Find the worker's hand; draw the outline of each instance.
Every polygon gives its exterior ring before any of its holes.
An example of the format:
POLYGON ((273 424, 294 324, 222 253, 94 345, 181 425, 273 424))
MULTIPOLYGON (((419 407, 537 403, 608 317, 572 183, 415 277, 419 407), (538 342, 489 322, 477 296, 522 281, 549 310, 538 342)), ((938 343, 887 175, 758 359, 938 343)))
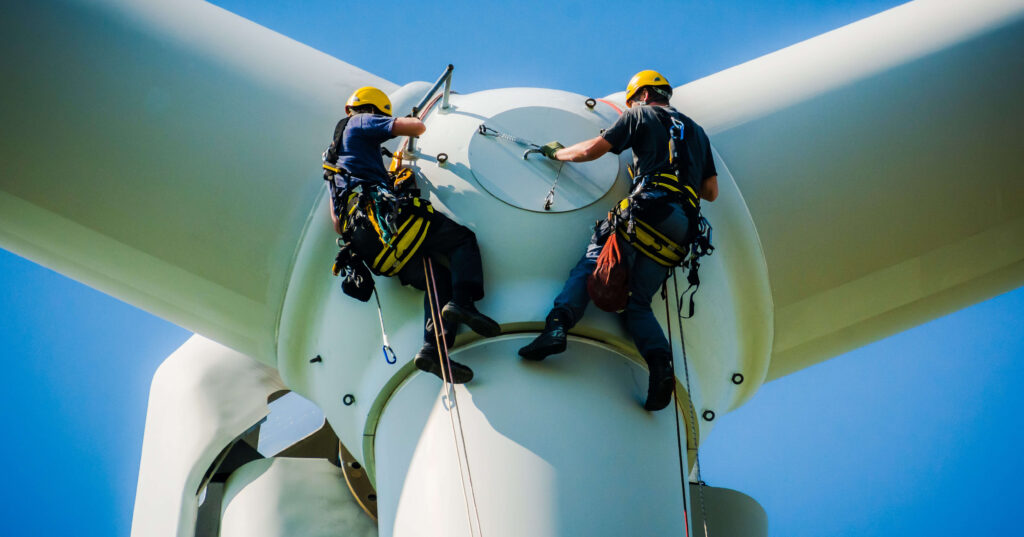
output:
POLYGON ((550 159, 554 160, 558 160, 555 155, 557 151, 565 147, 558 141, 554 141, 545 145, 540 148, 540 152, 545 156, 550 159))

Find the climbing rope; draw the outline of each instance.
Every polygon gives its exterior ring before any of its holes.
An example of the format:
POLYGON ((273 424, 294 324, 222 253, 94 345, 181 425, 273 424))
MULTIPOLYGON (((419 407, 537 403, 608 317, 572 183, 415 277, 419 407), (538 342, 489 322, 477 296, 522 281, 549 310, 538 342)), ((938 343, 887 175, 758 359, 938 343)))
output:
MULTIPOLYGON (((674 358, 671 360, 673 389, 676 441, 681 486, 683 497, 683 507, 685 535, 689 537, 689 524, 687 495, 688 491, 688 484, 686 468, 684 465, 683 454, 683 447, 680 430, 679 421, 679 399, 676 387, 677 387, 674 358)), ((667 277, 662 286, 662 297, 665 303, 666 313, 666 321, 669 347, 670 351, 673 349, 672 340, 672 335, 667 288, 667 277)))
MULTIPOLYGON (((701 473, 698 442, 696 434, 696 427, 697 419, 693 405, 688 403, 690 414, 689 436, 692 440, 695 450, 695 466, 697 477, 700 504, 704 533, 705 537, 709 537, 704 494, 704 483, 701 473)), ((684 366, 684 371, 687 393, 692 394, 685 343, 685 338, 683 330, 682 316, 677 314, 677 320, 680 336, 680 343, 684 366)), ((677 301, 677 313, 681 310, 683 301, 679 291, 677 272, 673 268, 672 273, 674 295, 677 301)), ((670 318, 666 310, 666 322, 670 325, 670 318)), ((667 292, 667 284, 663 284, 665 289, 667 292)), ((666 298, 666 309, 669 305, 666 298)), ((673 375, 674 373, 674 360, 673 362, 673 375)))
POLYGON ((459 470, 467 512, 470 534, 473 535, 473 513, 476 518, 477 535, 483 536, 482 528, 468 456, 460 409, 457 400, 455 385, 450 381, 453 377, 445 332, 440 314, 441 308, 437 294, 432 260, 424 256, 424 271, 435 340, 442 374, 444 397, 448 401, 447 408, 458 460, 459 470), (456 432, 456 421, 458 425, 458 432, 456 432), (469 504, 472 497, 472 508, 469 504))

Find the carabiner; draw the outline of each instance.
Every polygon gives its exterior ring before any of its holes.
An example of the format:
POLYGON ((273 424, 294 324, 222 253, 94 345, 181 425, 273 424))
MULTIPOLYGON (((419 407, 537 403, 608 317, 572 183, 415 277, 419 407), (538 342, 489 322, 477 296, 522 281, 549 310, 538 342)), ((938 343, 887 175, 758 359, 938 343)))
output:
POLYGON ((377 289, 373 288, 373 294, 377 303, 378 313, 382 336, 382 350, 386 363, 394 365, 397 361, 396 354, 391 347, 385 328, 383 319, 382 310, 377 289))
POLYGON ((386 344, 382 346, 382 350, 386 363, 391 364, 395 364, 397 361, 397 357, 391 346, 386 344))
POLYGON ((523 158, 524 160, 528 160, 528 156, 532 153, 544 154, 543 153, 540 148, 533 148, 526 150, 523 154, 523 158))

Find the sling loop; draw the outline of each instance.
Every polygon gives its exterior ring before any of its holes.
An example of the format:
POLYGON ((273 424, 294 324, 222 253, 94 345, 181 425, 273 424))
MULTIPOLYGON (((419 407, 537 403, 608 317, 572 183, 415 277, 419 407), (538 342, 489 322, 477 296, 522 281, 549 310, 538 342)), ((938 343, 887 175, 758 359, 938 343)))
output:
MULTIPOLYGON (((704 489, 705 484, 702 478, 701 473, 699 457, 699 448, 696 433, 696 426, 697 420, 693 404, 688 404, 691 418, 689 425, 689 435, 692 439, 695 451, 695 467, 697 475, 698 487, 704 533, 705 537, 709 536, 707 524, 707 515, 705 506, 704 489)), ((683 330, 682 317, 677 314, 677 319, 680 336, 680 341, 682 352, 687 393, 692 393, 688 369, 688 363, 685 345, 685 338, 683 330)), ((681 307, 682 298, 678 293, 678 280, 676 271, 672 270, 673 289, 677 298, 677 312, 681 307)), ((670 323, 670 319, 666 319, 666 323, 670 323)), ((667 289, 667 279, 665 285, 667 289)), ((666 310, 668 305, 666 300, 666 310)))
POLYGON ((444 330, 440 313, 441 307, 436 291, 437 289, 432 262, 428 257, 424 256, 423 260, 428 302, 430 306, 431 320, 433 324, 435 341, 442 374, 444 397, 450 402, 447 406, 453 437, 456 447, 456 454, 459 466, 459 470, 467 512, 467 518, 471 535, 473 535, 473 513, 476 518, 477 535, 483 536, 479 512, 469 462, 462 422, 460 409, 458 405, 455 385, 449 379, 453 378, 446 337, 444 330), (458 424, 458 433, 456 433, 456 420, 458 424), (472 497, 472 509, 470 505, 470 497, 472 497), (467 476, 469 493, 467 495, 467 476))
POLYGON ((391 364, 395 364, 397 361, 397 357, 394 351, 390 345, 386 331, 382 314, 382 308, 376 288, 374 288, 373 291, 377 306, 382 335, 382 350, 386 363, 391 364))
MULTIPOLYGON (((687 277, 688 286, 678 298, 677 305, 677 313, 679 317, 688 319, 693 317, 695 310, 694 296, 699 289, 700 281, 699 276, 700 258, 711 254, 715 249, 712 243, 712 228, 706 218, 700 216, 697 222, 697 232, 690 245, 690 253, 687 262, 684 266, 688 266, 689 270, 687 277), (687 315, 682 316, 682 307, 686 302, 682 299, 689 292, 689 307, 687 315)), ((672 277, 675 278, 675 272, 672 277)))

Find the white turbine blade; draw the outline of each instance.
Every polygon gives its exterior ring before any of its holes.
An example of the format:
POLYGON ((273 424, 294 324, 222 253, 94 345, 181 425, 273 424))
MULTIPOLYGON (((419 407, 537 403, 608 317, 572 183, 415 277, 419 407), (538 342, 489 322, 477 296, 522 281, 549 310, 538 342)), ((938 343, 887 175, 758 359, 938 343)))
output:
POLYGON ((150 393, 131 533, 135 537, 194 537, 199 503, 198 492, 209 480, 208 470, 220 464, 219 454, 269 414, 268 400, 272 395, 287 390, 276 370, 200 336, 193 336, 163 362, 154 375, 150 393))
POLYGON ((0 153, 0 246, 250 355, 272 361, 277 320, 299 238, 321 190, 319 156, 343 112, 344 99, 358 86, 372 84, 391 92, 395 85, 209 4, 197 1, 43 1, 9 5, 0 19, 0 63, 6 76, 0 92, 0 117, 4 118, 0 153))
POLYGON ((1024 175, 1020 123, 1024 116, 1024 1, 996 0, 980 2, 915 1, 679 88, 672 102, 703 124, 745 197, 762 241, 772 286, 776 325, 772 362, 768 378, 778 377, 1021 285, 1024 278, 1024 175))

